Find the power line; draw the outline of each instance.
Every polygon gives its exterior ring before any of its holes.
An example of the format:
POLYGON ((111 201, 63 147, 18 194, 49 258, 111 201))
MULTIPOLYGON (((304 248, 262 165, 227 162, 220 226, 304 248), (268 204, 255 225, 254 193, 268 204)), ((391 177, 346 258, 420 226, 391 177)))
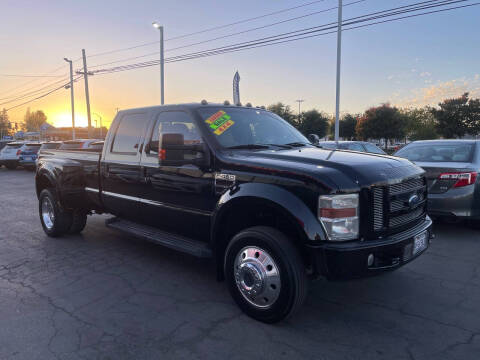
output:
MULTIPOLYGON (((21 84, 20 85, 3 92, 3 93, 0 94, 3 94, 23 88, 25 86, 36 82, 40 80, 38 79, 35 79, 28 81, 21 84)), ((62 66, 54 69, 54 70, 47 72, 47 74, 52 74, 59 71, 60 69, 64 69, 64 68, 63 64, 62 66)))
POLYGON ((7 77, 19 77, 34 78, 38 78, 55 77, 61 77, 61 75, 34 75, 16 74, 0 74, 0 76, 7 77))
MULTIPOLYGON (((39 96, 29 100, 22 103, 18 104, 6 109, 8 111, 15 108, 22 106, 37 100, 45 97, 59 90, 64 88, 68 83, 66 83, 62 85, 39 96)), ((78 79, 84 75, 78 75, 74 80, 74 81, 78 79)))
MULTIPOLYGON (((213 41, 230 37, 250 32, 266 28, 285 23, 316 15, 337 9, 338 9, 338 5, 330 8, 317 11, 303 15, 292 18, 287 19, 280 21, 246 30, 225 35, 210 39, 205 40, 198 42, 185 45, 174 48, 168 49, 165 51, 172 51, 193 46, 213 41)), ((344 7, 367 1, 368 0, 358 0, 345 4, 344 7)))
MULTIPOLYGON (((336 22, 316 27, 303 29, 291 32, 226 46, 198 52, 167 58, 165 62, 175 62, 194 59, 202 57, 217 55, 219 54, 272 45, 334 33, 336 31, 324 32, 327 30, 336 28, 336 22), (298 34, 292 35, 294 33, 298 34)), ((416 16, 426 15, 442 11, 452 10, 464 7, 477 5, 478 3, 416 14, 353 27, 351 25, 367 21, 370 21, 384 17, 389 17, 401 14, 462 2, 470 0, 445 0, 435 4, 425 5, 434 1, 427 1, 364 15, 345 20, 344 25, 352 27, 344 29, 347 30, 374 25, 386 22, 396 21, 416 16)), ((158 65, 159 60, 154 60, 148 62, 129 64, 113 68, 97 70, 96 73, 107 73, 130 70, 132 69, 158 65)))
POLYGON ((38 93, 45 89, 47 89, 59 83, 64 82, 68 79, 64 78, 51 83, 50 82, 46 85, 31 91, 17 95, 4 98, 0 99, 1 100, 5 100, 9 99, 10 100, 0 103, 0 105, 1 105, 13 102, 15 102, 22 99, 38 93))
MULTIPOLYGON (((323 10, 297 17, 255 28, 219 37, 171 49, 167 49, 166 51, 171 51, 216 40, 240 34, 263 28, 276 25, 288 21, 296 20, 296 19, 316 14, 327 11, 333 10, 339 8, 337 6, 324 10, 323 10)), ((444 0, 439 3, 439 0, 429 0, 395 8, 372 13, 372 15, 379 14, 394 10, 398 10, 411 8, 420 5, 428 6, 436 3, 441 5, 454 0, 444 0)), ((335 21, 330 23, 318 26, 302 29, 268 37, 262 38, 256 40, 262 40, 271 39, 294 33, 308 30, 321 29, 327 26, 337 24, 335 21)), ((126 59, 117 60, 94 66, 95 67, 126 61, 129 61, 126 59)), ((158 54, 158 52, 156 52, 130 58, 127 58, 131 60, 158 54)), ((367 0, 360 0, 349 3, 343 6, 352 5, 367 0)), ((367 16, 362 14, 362 16, 349 19, 352 20, 367 16)), ((235 44, 237 45, 250 43, 251 41, 240 43, 235 44)), ((469 0, 460 0, 464 2, 469 0)), ((220 49, 219 47, 214 50, 220 49)), ((226 46, 222 48, 229 47, 226 46)))
MULTIPOLYGON (((231 26, 252 21, 270 16, 275 15, 308 6, 318 3, 323 2, 328 0, 317 0, 311 2, 280 10, 250 18, 238 21, 232 23, 214 27, 178 36, 167 39, 164 41, 169 41, 184 38, 203 33, 231 26)), ((158 44, 158 41, 154 41, 140 44, 129 47, 112 50, 93 54, 88 56, 90 57, 88 58, 107 55, 118 52, 126 51, 134 49, 151 45, 158 44)))
MULTIPOLYGON (((217 37, 193 43, 165 50, 167 52, 173 51, 185 48, 226 38, 254 31, 293 21, 334 10, 338 8, 338 6, 310 13, 304 15, 291 18, 258 27, 217 37)), ((89 68, 96 68, 102 66, 136 59, 155 55, 159 55, 159 51, 151 53, 112 61, 106 63, 98 64, 92 66, 89 68)), ((358 0, 346 4, 343 6, 348 6, 367 1, 369 0, 358 0)), ((158 41, 153 43, 158 44, 158 41)))
MULTIPOLYGON (((427 1, 415 3, 410 5, 382 11, 364 15, 345 20, 345 25, 350 26, 343 31, 356 29, 380 24, 395 21, 421 16, 480 5, 480 2, 418 13, 398 17, 354 26, 353 25, 368 21, 419 11, 442 6, 446 6, 471 0, 445 0, 441 1, 427 1), (435 2, 435 4, 426 5, 426 4, 435 2)), ((325 31, 331 28, 325 25, 318 27, 303 29, 287 33, 232 45, 199 52, 172 57, 167 59, 168 62, 175 62, 189 60, 209 56, 278 44, 334 33, 337 31, 325 31), (298 33, 293 37, 289 35, 293 33, 298 33)), ((101 73, 106 74, 121 71, 131 70, 144 67, 158 65, 159 60, 141 63, 129 64, 114 68, 97 70, 96 73, 101 73)), ((10 107, 8 110, 19 107, 49 95, 63 88, 66 83, 39 96, 17 105, 10 107)), ((75 80, 83 76, 79 75, 75 80)))

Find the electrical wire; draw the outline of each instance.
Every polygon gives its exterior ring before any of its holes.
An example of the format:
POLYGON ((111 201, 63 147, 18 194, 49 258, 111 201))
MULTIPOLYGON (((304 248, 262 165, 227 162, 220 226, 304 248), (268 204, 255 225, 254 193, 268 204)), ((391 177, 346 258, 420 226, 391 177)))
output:
MULTIPOLYGON (((308 6, 318 3, 326 1, 327 0, 317 0, 315 1, 299 5, 289 8, 280 10, 270 13, 265 14, 250 18, 238 21, 232 23, 214 27, 174 37, 164 40, 166 41, 170 41, 188 37, 199 34, 215 30, 248 22, 256 20, 270 16, 275 15, 308 6)), ((126 51, 146 46, 157 44, 160 42, 158 41, 154 41, 140 44, 129 47, 112 50, 93 54, 88 56, 89 58, 94 57, 102 56, 118 52, 126 51)))
MULTIPOLYGON (((181 55, 165 59, 165 62, 175 62, 216 55, 224 53, 272 45, 324 35, 337 32, 336 31, 324 32, 327 30, 337 28, 336 22, 330 24, 324 24, 322 29, 318 29, 318 27, 304 29, 282 34, 250 41, 212 49, 204 51, 181 55), (286 34, 299 33, 294 35, 288 35, 286 34), (318 31, 323 33, 317 35, 318 31), (297 32, 304 31, 301 33, 297 32)), ((416 14, 377 22, 358 26, 351 26, 363 22, 370 21, 384 17, 389 17, 406 13, 463 2, 470 0, 445 0, 438 4, 418 7, 410 9, 404 9, 401 11, 390 11, 406 7, 401 7, 365 15, 348 19, 344 21, 344 26, 350 27, 343 30, 350 30, 356 28, 365 27, 387 22, 396 21, 412 17, 426 15, 480 4, 478 3, 416 14), (370 15, 380 14, 375 16, 370 15)), ((136 68, 140 68, 158 65, 160 60, 155 60, 147 62, 130 64, 108 69, 104 69, 93 71, 96 73, 106 73, 130 70, 136 68)), ((432 3, 430 2, 417 3, 419 4, 432 3)), ((411 7, 417 4, 413 4, 408 6, 411 7)))
MULTIPOLYGON (((321 36, 338 32, 332 28, 335 23, 331 23, 316 27, 309 28, 250 41, 193 53, 167 58, 165 62, 176 62, 194 59, 226 53, 279 44, 314 37, 321 36)), ((388 17, 401 15, 423 10, 465 2, 471 0, 444 0, 442 1, 426 1, 360 16, 348 19, 343 22, 345 31, 372 26, 384 23, 396 21, 448 11, 480 5, 480 2, 452 7, 439 9, 382 20, 372 22, 365 24, 361 23, 388 17)), ((105 74, 136 69, 151 66, 155 66, 159 64, 159 60, 146 62, 131 64, 108 69, 102 69, 94 71, 94 73, 105 74)), ((7 111, 24 105, 47 96, 65 87, 69 82, 64 84, 32 99, 8 108, 7 111)), ((74 81, 76 81, 84 75, 78 75, 74 81)), ((11 102, 20 100, 16 99, 11 102)))
MULTIPOLYGON (((27 104, 45 97, 63 88, 67 85, 69 84, 69 82, 67 83, 62 85, 39 96, 29 100, 22 103, 18 104, 6 109, 6 111, 22 106, 27 104)), ((73 80, 75 81, 84 75, 79 75, 73 80)))

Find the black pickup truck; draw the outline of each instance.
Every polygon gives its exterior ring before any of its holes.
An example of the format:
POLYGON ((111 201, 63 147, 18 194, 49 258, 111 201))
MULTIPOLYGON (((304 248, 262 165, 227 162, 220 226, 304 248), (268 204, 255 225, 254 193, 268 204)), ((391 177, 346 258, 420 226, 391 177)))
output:
POLYGON ((342 150, 326 150, 312 143, 284 120, 263 108, 202 102, 194 104, 158 106, 120 111, 111 126, 102 149, 97 151, 69 150, 43 150, 39 156, 36 180, 40 219, 45 233, 52 237, 83 231, 89 214, 108 213, 115 216, 105 221, 108 227, 196 256, 212 258, 216 265, 218 278, 226 281, 233 298, 245 313, 263 322, 276 322, 290 315, 300 307, 306 295, 309 279, 322 276, 332 280, 362 277, 398 268, 423 253, 430 243, 432 222, 426 213, 426 184, 423 170, 404 159, 342 150))

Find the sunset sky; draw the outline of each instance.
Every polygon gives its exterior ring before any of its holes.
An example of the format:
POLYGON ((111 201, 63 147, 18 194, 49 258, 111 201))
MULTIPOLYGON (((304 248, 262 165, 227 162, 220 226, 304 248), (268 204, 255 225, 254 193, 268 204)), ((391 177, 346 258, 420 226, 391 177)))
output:
MULTIPOLYGON (((79 59, 82 47, 86 49, 89 68, 96 69, 158 59, 158 54, 108 65, 102 64, 158 52, 158 43, 101 56, 95 54, 157 41, 159 32, 151 26, 153 20, 165 25, 165 39, 188 34, 313 1, 273 0, 214 1, 208 0, 70 1, 0 0, 3 17, 0 23, 0 108, 8 108, 31 99, 36 94, 12 101, 26 94, 60 80, 68 74, 68 65, 62 58, 79 59), (50 75, 43 78, 8 76, 4 75, 50 75)), ((341 108, 343 112, 360 112, 371 106, 387 102, 403 107, 436 104, 442 99, 469 91, 475 96, 480 96, 479 37, 480 5, 470 8, 410 19, 344 32, 343 51, 341 108)), ((166 64, 166 103, 192 102, 202 100, 221 101, 232 98, 232 78, 237 69, 240 74, 241 101, 265 106, 280 100, 297 110, 296 99, 305 99, 303 109, 317 108, 328 113, 334 113, 335 94, 336 34, 332 34, 294 42, 170 64, 166 64)), ((159 104, 159 66, 89 77, 92 119, 103 118, 104 124, 109 125, 117 109, 159 104)), ((336 21, 336 10, 207 43, 171 51, 169 49, 264 25, 336 6, 337 0, 325 0, 301 8, 249 22, 166 42, 166 57, 207 49, 336 21)), ((71 126, 70 91, 62 89, 54 94, 9 111, 11 121, 21 122, 28 105, 33 110, 44 110, 50 123, 56 126, 71 126)), ((415 2, 415 0, 365 0, 344 8, 344 19, 415 2)), ((83 79, 75 84, 75 100, 77 124, 86 125, 84 86, 83 79)), ((78 60, 73 67, 78 70, 82 64, 78 60)))

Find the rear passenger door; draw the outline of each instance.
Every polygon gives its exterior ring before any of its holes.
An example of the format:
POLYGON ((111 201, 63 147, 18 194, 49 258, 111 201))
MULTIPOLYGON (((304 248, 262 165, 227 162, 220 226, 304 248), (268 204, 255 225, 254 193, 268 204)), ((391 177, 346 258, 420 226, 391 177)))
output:
POLYGON ((139 112, 127 112, 121 115, 118 121, 114 124, 115 128, 111 130, 112 136, 106 145, 105 157, 102 163, 102 193, 104 203, 108 211, 118 216, 134 219, 138 218, 140 208, 138 198, 141 188, 140 157, 143 141, 148 123, 148 112, 137 111, 139 112))

